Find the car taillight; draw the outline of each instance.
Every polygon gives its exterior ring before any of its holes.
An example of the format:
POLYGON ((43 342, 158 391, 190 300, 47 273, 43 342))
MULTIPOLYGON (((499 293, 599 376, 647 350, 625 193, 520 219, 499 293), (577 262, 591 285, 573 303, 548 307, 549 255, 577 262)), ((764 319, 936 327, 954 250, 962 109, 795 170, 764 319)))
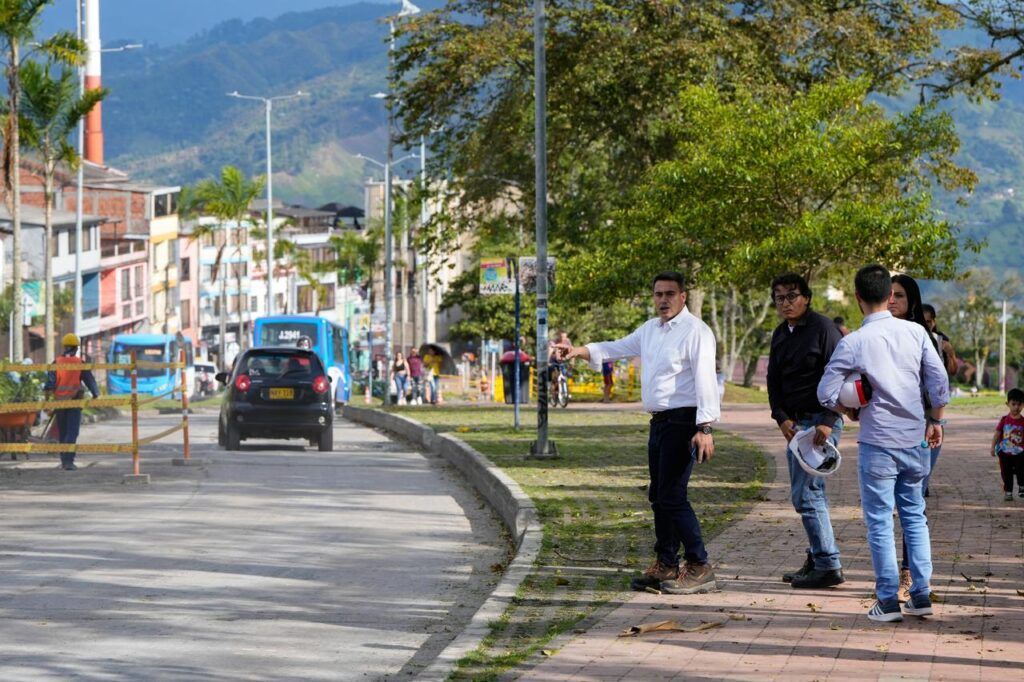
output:
POLYGON ((316 377, 313 381, 312 386, 315 392, 319 394, 322 394, 327 392, 329 385, 329 383, 326 377, 321 375, 316 377))
POLYGON ((251 381, 248 375, 243 374, 236 377, 234 384, 236 389, 242 392, 246 392, 250 389, 251 385, 251 381))

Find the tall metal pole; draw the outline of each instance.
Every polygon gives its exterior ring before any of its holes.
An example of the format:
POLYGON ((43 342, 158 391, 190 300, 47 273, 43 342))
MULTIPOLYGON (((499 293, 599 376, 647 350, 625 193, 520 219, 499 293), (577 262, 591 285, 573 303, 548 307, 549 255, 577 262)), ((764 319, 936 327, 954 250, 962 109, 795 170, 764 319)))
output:
POLYGON ((390 97, 393 93, 393 77, 395 38, 394 18, 389 23, 390 31, 388 76, 387 123, 387 142, 385 164, 384 198, 385 226, 384 240, 385 278, 385 369, 384 406, 390 405, 391 375, 393 359, 393 322, 394 302, 392 224, 392 177, 393 137, 393 106, 390 97))
MULTIPOLYGON (((77 150, 79 157, 79 164, 77 172, 75 239, 75 266, 73 316, 73 329, 76 336, 81 336, 82 314, 82 276, 81 265, 83 214, 84 157, 84 117, 79 120, 77 128, 77 150)), ((76 0, 76 23, 78 40, 82 40, 82 0, 76 0)), ((79 67, 79 97, 85 96, 85 69, 84 64, 79 67)))
MULTIPOLYGON (((427 258, 421 257, 420 269, 421 289, 422 334, 421 343, 429 342, 428 318, 429 320, 427 258)), ((424 229, 428 216, 426 199, 427 181, 425 154, 425 135, 421 135, 420 155, 421 195, 420 230, 424 229)))
POLYGON ((558 456, 556 445, 548 440, 548 383, 546 379, 547 371, 548 327, 547 254, 547 210, 546 145, 546 63, 545 40, 545 0, 534 0, 535 118, 535 216, 537 252, 536 279, 536 367, 538 403, 537 440, 532 444, 530 456, 540 458, 552 458, 558 456))
POLYGON ((999 358, 1000 356, 999 373, 1000 392, 1005 393, 1007 389, 1006 384, 1006 356, 1007 334, 1007 308, 1008 302, 1004 299, 1002 302, 1001 332, 999 358))
POLYGON ((266 308, 268 316, 274 315, 273 284, 273 208, 272 204, 273 200, 271 126, 272 98, 266 98, 265 103, 266 129, 266 157, 267 179, 266 240, 267 252, 266 256, 267 304, 266 308))
POLYGON ((520 359, 521 315, 521 295, 517 258, 513 257, 508 260, 512 275, 515 282, 514 305, 514 350, 513 387, 512 391, 514 410, 514 428, 517 432, 520 428, 520 395, 522 363, 520 359))

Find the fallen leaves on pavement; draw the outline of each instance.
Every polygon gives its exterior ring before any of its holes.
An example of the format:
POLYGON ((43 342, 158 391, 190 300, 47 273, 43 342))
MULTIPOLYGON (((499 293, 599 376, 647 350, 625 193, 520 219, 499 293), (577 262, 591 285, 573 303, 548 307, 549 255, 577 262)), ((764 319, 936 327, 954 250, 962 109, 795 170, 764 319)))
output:
POLYGON ((667 631, 690 633, 707 630, 723 626, 727 621, 703 622, 699 625, 690 627, 685 627, 675 620, 667 620, 663 621, 632 626, 618 635, 620 637, 631 637, 652 632, 667 631))

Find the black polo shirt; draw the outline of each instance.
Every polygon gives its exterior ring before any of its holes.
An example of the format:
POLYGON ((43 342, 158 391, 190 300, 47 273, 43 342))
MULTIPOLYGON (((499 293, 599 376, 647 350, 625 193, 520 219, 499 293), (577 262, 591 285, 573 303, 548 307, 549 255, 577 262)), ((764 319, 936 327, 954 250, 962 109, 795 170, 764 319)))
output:
POLYGON ((780 424, 788 419, 796 421, 809 415, 821 413, 827 413, 826 425, 832 425, 839 419, 839 415, 823 407, 817 399, 817 387, 826 365, 842 336, 832 320, 809 309, 790 331, 788 322, 783 320, 773 332, 767 375, 767 384, 773 419, 780 424))

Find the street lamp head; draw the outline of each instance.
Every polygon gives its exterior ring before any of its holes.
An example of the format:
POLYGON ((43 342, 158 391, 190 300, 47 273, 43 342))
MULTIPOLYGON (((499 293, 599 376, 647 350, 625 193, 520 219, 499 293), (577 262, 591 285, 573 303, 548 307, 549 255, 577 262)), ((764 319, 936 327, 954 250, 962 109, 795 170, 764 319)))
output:
POLYGON ((415 15, 421 12, 420 8, 407 0, 401 0, 401 8, 396 16, 402 18, 415 15))

